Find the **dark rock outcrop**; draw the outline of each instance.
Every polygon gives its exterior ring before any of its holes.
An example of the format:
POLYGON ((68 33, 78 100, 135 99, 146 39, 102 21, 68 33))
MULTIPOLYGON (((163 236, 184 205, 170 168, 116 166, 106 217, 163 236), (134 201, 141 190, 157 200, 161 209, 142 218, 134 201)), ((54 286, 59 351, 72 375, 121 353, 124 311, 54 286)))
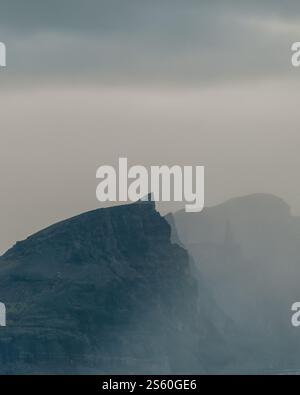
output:
POLYGON ((7 327, 0 329, 0 373, 189 373, 215 372, 224 370, 231 362, 226 344, 227 322, 210 297, 197 285, 187 253, 183 248, 170 242, 170 225, 156 210, 153 202, 138 202, 133 204, 92 211, 61 222, 39 232, 18 243, 0 258, 0 300, 7 305, 7 327))

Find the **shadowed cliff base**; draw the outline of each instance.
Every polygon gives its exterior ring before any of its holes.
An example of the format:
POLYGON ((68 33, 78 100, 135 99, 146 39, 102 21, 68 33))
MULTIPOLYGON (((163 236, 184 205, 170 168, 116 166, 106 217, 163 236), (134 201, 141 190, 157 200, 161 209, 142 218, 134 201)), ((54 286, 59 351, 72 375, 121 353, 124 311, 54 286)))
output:
POLYGON ((194 273, 195 269, 186 251, 180 246, 170 241, 170 227, 166 220, 156 211, 154 203, 142 201, 133 204, 91 211, 53 225, 19 242, 0 258, 0 297, 7 307, 7 327, 0 330, 0 373, 208 373, 223 372, 236 364, 228 338, 232 330, 232 324, 221 312, 205 287, 200 284, 194 273))

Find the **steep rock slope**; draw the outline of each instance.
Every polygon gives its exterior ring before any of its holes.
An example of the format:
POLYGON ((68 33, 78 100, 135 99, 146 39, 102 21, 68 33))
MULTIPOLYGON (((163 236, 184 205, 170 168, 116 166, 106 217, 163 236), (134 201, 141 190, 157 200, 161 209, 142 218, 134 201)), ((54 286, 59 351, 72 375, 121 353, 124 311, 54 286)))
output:
POLYGON ((160 216, 152 202, 138 202, 133 204, 92 211, 61 222, 39 232, 18 243, 0 258, 0 300, 7 305, 7 328, 0 328, 0 373, 7 373, 146 373, 191 372, 223 371, 232 361, 226 343, 227 322, 217 308, 213 300, 204 292, 200 293, 198 284, 192 273, 188 255, 184 248, 170 242, 170 227, 165 219, 160 216), (218 326, 214 320, 214 316, 218 318, 218 326))

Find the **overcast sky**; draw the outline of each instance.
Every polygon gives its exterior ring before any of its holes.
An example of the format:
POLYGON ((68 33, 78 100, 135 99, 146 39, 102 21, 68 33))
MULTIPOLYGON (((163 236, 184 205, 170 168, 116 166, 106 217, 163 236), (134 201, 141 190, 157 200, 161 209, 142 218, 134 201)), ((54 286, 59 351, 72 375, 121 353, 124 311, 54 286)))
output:
MULTIPOLYGON (((130 164, 154 165, 159 164, 206 165, 206 205, 215 204, 231 197, 256 192, 269 192, 284 198, 291 206, 294 213, 300 216, 300 194, 298 171, 300 163, 298 148, 300 141, 299 133, 300 69, 291 67, 291 43, 300 40, 300 1, 166 0, 55 0, 51 2, 0 0, 0 40, 7 44, 7 69, 0 69, 0 108, 1 136, 0 155, 1 201, 0 212, 1 224, 0 251, 37 230, 58 220, 100 206, 95 197, 97 166, 116 163, 119 156, 127 156, 130 164)), ((160 205, 162 212, 176 208, 171 205, 160 205)))

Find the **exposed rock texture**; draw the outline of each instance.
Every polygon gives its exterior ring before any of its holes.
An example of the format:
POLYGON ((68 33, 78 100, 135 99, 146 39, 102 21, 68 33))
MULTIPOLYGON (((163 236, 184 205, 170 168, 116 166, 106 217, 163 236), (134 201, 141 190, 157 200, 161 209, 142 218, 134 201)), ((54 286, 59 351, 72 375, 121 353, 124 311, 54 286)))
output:
POLYGON ((138 202, 134 204, 92 211, 64 221, 49 227, 18 243, 0 258, 0 300, 7 305, 7 328, 0 328, 0 373, 7 373, 166 373, 171 372, 182 373, 222 371, 231 362, 225 341, 227 322, 204 289, 200 291, 192 271, 187 252, 181 247, 170 242, 170 225, 156 212, 153 202, 138 202))

